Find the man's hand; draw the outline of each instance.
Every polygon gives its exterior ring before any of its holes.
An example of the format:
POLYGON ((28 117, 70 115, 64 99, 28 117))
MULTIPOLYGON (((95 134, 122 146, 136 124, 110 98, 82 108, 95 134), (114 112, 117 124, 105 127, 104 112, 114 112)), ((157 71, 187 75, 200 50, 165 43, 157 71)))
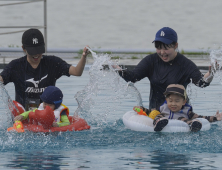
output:
POLYGON ((219 122, 220 121, 222 120, 222 113, 219 113, 219 111, 217 111, 215 116, 219 122))
POLYGON ((86 46, 83 50, 83 54, 82 55, 83 57, 87 57, 87 55, 91 52, 86 48, 88 47, 89 49, 89 46, 86 46))
POLYGON ((3 84, 4 82, 2 76, 0 76, 0 80, 3 84))

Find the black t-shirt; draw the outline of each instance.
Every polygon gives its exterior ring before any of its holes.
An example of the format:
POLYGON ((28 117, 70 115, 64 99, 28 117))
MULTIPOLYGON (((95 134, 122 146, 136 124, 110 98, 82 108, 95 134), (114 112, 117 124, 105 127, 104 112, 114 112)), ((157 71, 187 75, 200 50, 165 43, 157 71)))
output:
POLYGON ((40 63, 36 69, 32 68, 32 67, 27 60, 27 56, 25 56, 18 59, 12 60, 4 69, 1 73, 1 75, 3 79, 5 85, 10 82, 13 82, 15 86, 15 100, 22 104, 25 108, 25 103, 27 98, 36 99, 40 99, 40 96, 43 92, 46 87, 55 85, 57 79, 58 79, 63 75, 70 76, 69 73, 69 69, 71 65, 66 63, 65 61, 58 57, 54 56, 43 56, 40 62, 40 63))
POLYGON ((140 80, 146 77, 150 80, 150 85, 151 85, 150 89, 149 108, 150 109, 154 108, 158 108, 164 103, 165 99, 164 93, 168 85, 173 84, 181 84, 186 88, 188 84, 192 81, 196 85, 202 87, 208 86, 210 84, 203 81, 203 76, 195 64, 184 56, 178 52, 174 60, 169 62, 165 62, 159 57, 157 53, 146 56, 146 57, 141 60, 139 64, 131 71, 127 71, 119 72, 122 77, 127 81, 135 82, 140 80))

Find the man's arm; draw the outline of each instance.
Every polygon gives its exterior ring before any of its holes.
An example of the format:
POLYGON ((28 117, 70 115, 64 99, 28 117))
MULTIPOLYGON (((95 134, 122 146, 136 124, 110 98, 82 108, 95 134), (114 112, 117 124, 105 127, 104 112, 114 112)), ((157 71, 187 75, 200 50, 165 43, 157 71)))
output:
MULTIPOLYGON (((214 73, 212 71, 212 66, 209 66, 209 70, 208 71, 204 76, 204 81, 208 83, 211 83, 212 79, 213 81, 214 73)), ((216 72, 216 71, 217 70, 213 71, 216 72)))
POLYGON ((81 76, 83 72, 85 66, 86 60, 87 55, 89 54, 89 50, 85 47, 83 51, 82 57, 81 58, 79 62, 76 67, 72 66, 70 66, 69 70, 69 74, 72 75, 77 76, 81 76))
POLYGON ((3 76, 0 76, 0 80, 3 84, 4 82, 4 81, 2 77, 3 76))
POLYGON ((135 68, 131 71, 124 70, 122 71, 123 70, 118 71, 119 75, 127 82, 131 81, 132 82, 134 83, 141 80, 142 79, 146 77, 149 77, 150 74, 152 74, 153 66, 153 61, 151 57, 149 56, 147 56, 141 60, 135 68))
POLYGON ((209 86, 213 78, 213 76, 211 72, 209 71, 204 75, 201 73, 199 69, 195 66, 196 67, 193 71, 191 67, 190 66, 190 70, 192 70, 191 76, 190 78, 192 79, 192 83, 197 86, 202 88, 205 87, 209 86))

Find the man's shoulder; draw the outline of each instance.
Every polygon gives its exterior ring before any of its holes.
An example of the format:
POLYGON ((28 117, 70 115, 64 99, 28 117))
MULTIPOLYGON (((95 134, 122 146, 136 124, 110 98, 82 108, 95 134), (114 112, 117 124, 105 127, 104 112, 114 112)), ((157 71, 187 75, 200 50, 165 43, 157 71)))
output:
POLYGON ((192 62, 191 60, 182 54, 180 53, 177 54, 178 58, 179 61, 183 61, 192 62))
POLYGON ((158 54, 156 53, 152 53, 154 54, 150 54, 145 57, 146 58, 157 59, 158 58, 158 54))
POLYGON ((43 61, 55 62, 54 61, 56 62, 61 61, 65 61, 59 57, 52 55, 43 55, 42 58, 43 61))
POLYGON ((194 65, 196 64, 191 60, 185 56, 179 53, 178 54, 178 58, 177 62, 182 63, 180 64, 186 65, 188 64, 191 65, 189 64, 194 65))
POLYGON ((25 56, 18 58, 11 61, 21 62, 19 61, 26 61, 27 60, 27 56, 25 56))
POLYGON ((60 59, 62 59, 58 57, 53 55, 42 55, 42 59, 49 60, 60 59))
POLYGON ((21 57, 16 59, 14 59, 8 64, 11 65, 19 65, 17 64, 21 65, 21 64, 26 62, 27 58, 26 60, 26 56, 21 57))
POLYGON ((143 60, 144 60, 150 63, 150 62, 154 62, 159 60, 160 59, 157 53, 153 53, 155 54, 150 54, 143 58, 143 60))

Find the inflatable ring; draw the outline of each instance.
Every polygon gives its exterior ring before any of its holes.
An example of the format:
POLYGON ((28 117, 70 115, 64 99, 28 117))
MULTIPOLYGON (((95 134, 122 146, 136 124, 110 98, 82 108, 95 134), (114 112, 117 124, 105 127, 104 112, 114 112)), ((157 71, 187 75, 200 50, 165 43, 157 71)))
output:
MULTIPOLYGON (((70 125, 59 127, 55 127, 45 128, 41 125, 39 125, 27 120, 23 120, 22 122, 23 128, 25 131, 40 132, 57 132, 74 131, 78 131, 90 129, 90 127, 85 120, 77 116, 73 117, 72 116, 68 116, 70 123, 70 125)), ((25 110, 23 106, 19 103, 15 101, 13 101, 14 104, 16 108, 10 109, 14 117, 15 116, 16 116, 24 112, 25 112, 25 110)))
POLYGON ((24 130, 26 130, 34 132, 57 132, 55 131, 59 132, 72 131, 78 131, 90 129, 90 127, 85 120, 79 117, 73 117, 69 116, 70 125, 59 127, 52 127, 48 129, 44 129, 42 125, 29 124, 29 123, 27 124, 23 124, 24 130))
MULTIPOLYGON (((129 129, 136 131, 150 132, 154 132, 153 121, 153 119, 152 119, 147 116, 142 115, 138 115, 137 112, 133 111, 127 111, 123 116, 123 122, 125 126, 129 129)), ((170 119, 167 125, 163 129, 161 132, 189 132, 190 130, 188 124, 182 121, 173 119, 170 119)), ((201 131, 205 131, 210 129, 211 125, 210 125, 209 121, 203 118, 197 118, 200 122, 201 120, 202 126, 201 131)))

